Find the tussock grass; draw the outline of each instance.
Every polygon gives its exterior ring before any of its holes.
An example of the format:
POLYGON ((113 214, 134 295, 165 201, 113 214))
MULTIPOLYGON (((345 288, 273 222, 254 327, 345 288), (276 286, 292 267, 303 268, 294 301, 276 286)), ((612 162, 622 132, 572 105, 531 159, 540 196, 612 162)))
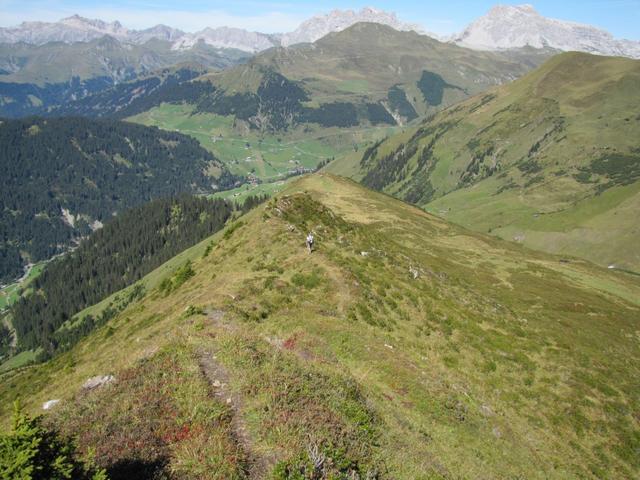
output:
POLYGON ((244 456, 260 459, 268 476, 297 479, 321 470, 340 478, 354 474, 384 478, 634 478, 640 469, 637 458, 640 347, 638 333, 640 286, 634 276, 625 276, 573 259, 569 262, 451 225, 418 209, 331 175, 313 175, 293 183, 286 192, 242 218, 243 225, 225 238, 222 232, 190 249, 143 280, 148 293, 71 350, 45 364, 2 376, 0 412, 17 396, 34 412, 46 399, 61 398, 60 410, 51 416, 76 425, 78 433, 97 443, 102 425, 134 436, 128 425, 142 418, 159 422, 157 431, 178 432, 185 425, 203 425, 197 436, 158 444, 166 471, 187 476, 243 475, 244 456), (228 371, 226 393, 234 399, 230 410, 225 398, 209 395, 194 354, 209 353, 228 371), (82 395, 79 388, 88 376, 109 373, 122 379, 100 391, 82 395), (189 259, 194 274, 165 296, 155 292, 165 278, 171 278, 189 259), (310 255, 303 243, 308 229, 316 231, 317 249, 310 255), (134 403, 160 388, 167 392, 157 403, 134 403), (98 406, 103 410, 94 429, 85 412, 98 406), (246 440, 235 442, 239 421, 246 440))

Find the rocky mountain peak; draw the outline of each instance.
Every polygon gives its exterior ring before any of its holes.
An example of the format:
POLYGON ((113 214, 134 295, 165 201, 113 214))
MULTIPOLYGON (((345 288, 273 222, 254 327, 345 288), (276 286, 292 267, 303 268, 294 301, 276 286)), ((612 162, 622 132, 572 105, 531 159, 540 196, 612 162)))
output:
POLYGON ((522 5, 497 5, 486 14, 470 24, 463 32, 453 37, 453 43, 466 47, 481 50, 494 50, 518 48, 529 46, 536 48, 552 48, 565 51, 580 51, 596 54, 640 58, 640 42, 617 40, 608 32, 590 25, 544 17, 530 4, 522 5))
POLYGON ((395 13, 379 10, 372 7, 364 7, 360 11, 335 9, 326 14, 315 16, 304 22, 294 31, 281 36, 281 42, 282 46, 287 46, 298 43, 311 43, 321 38, 330 33, 343 30, 357 23, 362 22, 377 23, 387 25, 397 30, 405 31, 412 30, 420 32, 421 28, 417 25, 405 23, 399 20, 395 13))

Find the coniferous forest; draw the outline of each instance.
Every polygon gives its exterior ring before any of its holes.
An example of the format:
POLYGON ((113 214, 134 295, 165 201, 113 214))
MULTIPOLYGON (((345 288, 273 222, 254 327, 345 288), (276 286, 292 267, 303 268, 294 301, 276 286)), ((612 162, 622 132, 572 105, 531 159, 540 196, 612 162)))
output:
MULTIPOLYGON (((30 293, 15 304, 11 311, 13 325, 18 335, 20 349, 43 347, 46 356, 69 346, 96 326, 104 322, 119 306, 113 305, 106 309, 101 318, 88 318, 80 325, 59 330, 62 325, 83 309, 132 284, 172 257, 222 228, 235 211, 248 209, 265 199, 250 196, 240 208, 225 200, 211 200, 201 197, 182 196, 175 198, 160 199, 130 210, 116 217, 81 243, 75 251, 51 262, 40 276, 35 280, 30 293)), ((142 287, 134 288, 127 299, 122 299, 125 304, 144 293, 142 287)))
POLYGON ((75 242, 79 236, 86 235, 115 214, 153 199, 185 193, 205 193, 233 186, 237 180, 213 155, 200 146, 195 139, 181 134, 115 120, 91 120, 83 118, 70 117, 51 119, 31 118, 19 120, 0 120, 0 165, 3 177, 3 185, 0 194, 0 283, 20 276, 24 264, 49 258, 63 251, 75 242), (220 172, 216 177, 209 175, 210 171, 220 172))

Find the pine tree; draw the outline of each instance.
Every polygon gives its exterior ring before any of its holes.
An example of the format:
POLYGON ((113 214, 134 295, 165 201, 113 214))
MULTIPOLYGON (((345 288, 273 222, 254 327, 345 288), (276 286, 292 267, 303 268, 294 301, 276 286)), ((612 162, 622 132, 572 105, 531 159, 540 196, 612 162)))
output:
POLYGON ((76 453, 73 442, 60 438, 56 431, 47 429, 43 425, 41 416, 32 417, 22 412, 17 401, 14 406, 14 412, 11 432, 7 434, 0 434, 0 478, 10 480, 52 480, 75 479, 108 480, 105 470, 96 470, 83 464, 75 459, 76 453))

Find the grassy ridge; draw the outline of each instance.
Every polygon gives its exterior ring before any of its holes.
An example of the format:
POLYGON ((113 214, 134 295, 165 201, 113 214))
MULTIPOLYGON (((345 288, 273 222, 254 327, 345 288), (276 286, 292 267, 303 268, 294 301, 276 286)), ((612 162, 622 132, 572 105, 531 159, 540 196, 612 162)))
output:
MULTIPOLYGON (((338 177, 315 174, 293 183, 281 194, 215 236, 184 252, 142 280, 148 294, 71 350, 44 365, 3 375, 0 396, 3 419, 10 401, 20 395, 33 411, 50 398, 62 398, 61 409, 52 413, 51 419, 65 425, 65 410, 101 404, 113 418, 121 418, 120 402, 107 402, 129 388, 129 371, 180 354, 177 364, 191 373, 182 381, 190 382, 203 358, 211 358, 202 379, 215 363, 210 398, 231 398, 231 437, 242 431, 241 456, 215 455, 205 478, 224 478, 223 465, 238 465, 240 475, 252 470, 230 460, 245 455, 276 478, 291 478, 324 468, 336 475, 376 475, 380 478, 465 478, 483 475, 492 478, 633 478, 640 469, 637 456, 640 426, 634 414, 638 409, 640 285, 636 279, 577 260, 568 261, 457 227, 422 211, 338 177), (88 376, 115 373, 117 383, 87 395, 78 390, 88 376), (158 288, 166 278, 174 278, 188 259, 195 274, 169 292, 158 288), (310 228, 316 232, 317 250, 310 256, 304 248, 304 236, 310 228)), ((170 438, 163 444, 168 470, 197 475, 198 462, 181 471, 192 438, 170 438)), ((84 449, 100 443, 99 424, 78 422, 84 449)), ((193 416, 200 406, 183 400, 179 426, 196 424, 193 416)), ((137 423, 157 418, 152 400, 134 412, 137 423)), ((150 379, 159 373, 149 366, 150 379)), ((203 431, 219 435, 212 426, 203 431)))

